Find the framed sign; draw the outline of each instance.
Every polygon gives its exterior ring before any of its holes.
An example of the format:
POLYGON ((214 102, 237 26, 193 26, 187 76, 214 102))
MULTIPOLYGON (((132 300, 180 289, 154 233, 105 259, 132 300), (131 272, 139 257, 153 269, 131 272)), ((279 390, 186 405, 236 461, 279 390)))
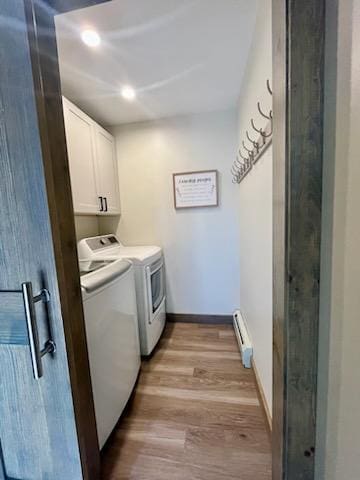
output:
POLYGON ((173 174, 174 205, 176 209, 186 208, 203 207, 218 206, 218 174, 217 170, 208 170, 206 171, 201 171, 178 173, 173 174))

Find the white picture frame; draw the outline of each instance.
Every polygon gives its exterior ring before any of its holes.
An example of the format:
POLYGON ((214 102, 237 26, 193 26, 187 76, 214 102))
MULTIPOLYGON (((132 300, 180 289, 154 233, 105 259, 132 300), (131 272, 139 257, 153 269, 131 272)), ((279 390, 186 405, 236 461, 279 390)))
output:
POLYGON ((206 207, 216 207, 219 205, 218 190, 218 170, 204 170, 202 171, 197 171, 177 173, 173 173, 173 183, 174 205, 175 209, 197 208, 206 207))

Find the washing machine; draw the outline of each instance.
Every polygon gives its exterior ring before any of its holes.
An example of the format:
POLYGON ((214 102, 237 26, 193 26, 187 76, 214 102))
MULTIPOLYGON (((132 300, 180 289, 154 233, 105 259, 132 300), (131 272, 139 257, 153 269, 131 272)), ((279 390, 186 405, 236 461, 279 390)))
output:
POLYGON ((162 249, 156 246, 124 246, 115 234, 111 234, 86 238, 78 242, 78 249, 79 259, 94 259, 103 260, 126 259, 131 260, 134 266, 139 329, 141 352, 142 356, 147 356, 151 354, 159 339, 166 323, 165 267, 162 249))
POLYGON ((80 279, 84 309, 85 324, 96 419, 99 443, 101 449, 115 426, 125 407, 135 385, 140 366, 140 350, 134 274, 134 267, 129 260, 119 260, 89 261, 80 261, 80 279))

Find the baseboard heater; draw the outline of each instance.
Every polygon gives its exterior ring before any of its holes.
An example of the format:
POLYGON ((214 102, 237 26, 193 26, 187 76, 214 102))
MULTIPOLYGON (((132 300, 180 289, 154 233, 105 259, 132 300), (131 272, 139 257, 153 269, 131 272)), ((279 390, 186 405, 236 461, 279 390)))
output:
POLYGON ((247 328, 240 310, 236 310, 233 314, 233 323, 235 332, 239 346, 241 354, 243 364, 245 368, 251 368, 251 360, 253 352, 253 348, 248 335, 247 328))

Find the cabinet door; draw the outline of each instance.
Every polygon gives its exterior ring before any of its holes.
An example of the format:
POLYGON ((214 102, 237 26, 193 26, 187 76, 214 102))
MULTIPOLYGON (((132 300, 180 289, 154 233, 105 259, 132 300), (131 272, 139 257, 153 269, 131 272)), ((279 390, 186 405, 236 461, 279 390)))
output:
POLYGON ((98 195, 98 191, 95 172, 94 123, 90 118, 74 105, 66 99, 63 99, 65 128, 71 181, 74 209, 75 213, 80 214, 98 214, 100 210, 100 201, 98 195))
POLYGON ((95 123, 96 141, 96 166, 97 176, 99 183, 99 195, 105 198, 105 214, 120 214, 120 203, 119 184, 117 164, 116 149, 114 137, 101 127, 95 123))

